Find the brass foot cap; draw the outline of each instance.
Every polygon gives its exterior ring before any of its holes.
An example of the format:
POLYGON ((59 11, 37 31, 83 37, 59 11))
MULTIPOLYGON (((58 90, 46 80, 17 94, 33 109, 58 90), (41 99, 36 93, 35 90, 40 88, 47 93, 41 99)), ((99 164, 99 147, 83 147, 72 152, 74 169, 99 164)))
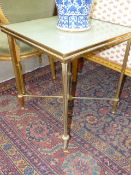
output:
POLYGON ((69 149, 64 149, 63 152, 66 153, 71 153, 67 150, 69 149))
POLYGON ((25 108, 26 107, 21 107, 21 110, 24 110, 25 108))
POLYGON ((62 138, 62 139, 66 141, 69 140, 69 135, 65 135, 67 136, 63 135, 62 138))

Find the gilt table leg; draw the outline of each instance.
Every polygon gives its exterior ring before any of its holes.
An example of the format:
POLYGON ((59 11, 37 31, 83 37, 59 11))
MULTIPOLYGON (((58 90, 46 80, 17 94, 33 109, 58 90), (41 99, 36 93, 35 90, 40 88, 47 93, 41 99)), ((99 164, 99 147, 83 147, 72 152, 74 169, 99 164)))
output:
POLYGON ((119 80, 117 89, 115 97, 116 100, 115 101, 113 104, 113 108, 112 112, 115 113, 116 111, 116 109, 118 104, 121 88, 122 82, 123 80, 126 67, 128 59, 129 52, 130 52, 131 41, 130 39, 127 43, 127 45, 124 58, 122 67, 121 72, 121 74, 119 80))
POLYGON ((68 78, 68 64, 66 63, 62 63, 62 70, 63 86, 63 112, 64 128, 64 133, 62 137, 62 138, 64 141, 64 150, 66 150, 68 145, 69 136, 68 129, 68 105, 69 95, 69 91, 68 87, 69 89, 68 81, 69 83, 68 78))
POLYGON ((25 93, 25 88, 23 78, 22 71, 22 67, 20 63, 20 52, 15 40, 13 37, 8 36, 9 44, 11 55, 13 66, 16 80, 16 84, 18 92, 18 96, 20 103, 21 107, 24 108, 24 96, 23 96, 25 93))
POLYGON ((52 56, 48 55, 50 65, 52 77, 54 81, 56 79, 55 66, 55 62, 52 56))

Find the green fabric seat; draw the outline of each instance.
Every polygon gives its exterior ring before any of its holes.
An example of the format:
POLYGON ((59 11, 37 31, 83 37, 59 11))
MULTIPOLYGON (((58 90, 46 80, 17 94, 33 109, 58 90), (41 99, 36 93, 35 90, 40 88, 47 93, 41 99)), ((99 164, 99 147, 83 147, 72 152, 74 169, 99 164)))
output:
MULTIPOLYGON (((10 54, 10 53, 8 42, 7 35, 1 32, 0 33, 0 55, 10 54)), ((36 49, 31 46, 26 44, 22 42, 17 42, 17 43, 20 48, 20 52, 22 53, 26 53, 35 51, 36 49)))
POLYGON ((4 13, 10 22, 10 23, 14 23, 19 22, 31 20, 42 18, 52 16, 54 12, 55 2, 55 0, 21 0, 23 1, 17 0, 1 0, 1 5, 4 12, 4 13))

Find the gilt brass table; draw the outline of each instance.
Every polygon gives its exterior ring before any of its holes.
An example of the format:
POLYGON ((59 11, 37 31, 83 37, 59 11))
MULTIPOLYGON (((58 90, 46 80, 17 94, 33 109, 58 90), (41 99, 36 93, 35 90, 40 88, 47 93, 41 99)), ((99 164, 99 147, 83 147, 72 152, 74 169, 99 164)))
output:
MULTIPOLYGON (((113 46, 128 40, 125 54, 123 67, 125 66, 128 58, 129 50, 131 42, 131 30, 130 28, 102 21, 91 19, 91 30, 83 32, 76 33, 78 32, 63 32, 56 28, 57 17, 51 17, 49 18, 41 19, 24 22, 12 24, 1 26, 1 30, 8 35, 10 48, 11 53, 13 62, 16 79, 17 86, 18 90, 18 96, 22 103, 24 97, 28 96, 39 97, 34 94, 31 95, 27 94, 21 85, 23 80, 22 78, 21 69, 19 62, 19 52, 16 43, 16 39, 22 41, 31 45, 53 57, 57 58, 61 63, 62 67, 63 87, 63 94, 60 96, 41 96, 47 98, 63 98, 63 114, 64 132, 62 137, 64 141, 64 149, 66 149, 68 144, 69 136, 67 124, 68 116, 68 100, 79 98, 80 100, 87 97, 74 97, 69 93, 70 83, 69 79, 70 71, 70 65, 71 61, 76 59, 92 51, 105 47, 113 46)), ((91 98, 86 98, 89 99, 91 98)))

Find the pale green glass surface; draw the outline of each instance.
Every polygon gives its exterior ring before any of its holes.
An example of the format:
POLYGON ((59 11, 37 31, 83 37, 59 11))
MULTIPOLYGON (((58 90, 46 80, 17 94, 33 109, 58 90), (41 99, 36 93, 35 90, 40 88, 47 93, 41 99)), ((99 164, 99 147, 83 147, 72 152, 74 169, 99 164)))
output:
POLYGON ((131 32, 131 28, 126 27, 113 24, 105 22, 92 19, 91 22, 91 29, 87 31, 83 32, 68 32, 60 31, 60 30, 56 28, 57 18, 58 17, 52 17, 48 18, 19 23, 13 24, 8 25, 7 28, 24 36, 35 41, 60 53, 63 55, 67 54, 72 53, 79 50, 102 42, 115 37, 118 36, 122 35, 126 33, 131 32))

